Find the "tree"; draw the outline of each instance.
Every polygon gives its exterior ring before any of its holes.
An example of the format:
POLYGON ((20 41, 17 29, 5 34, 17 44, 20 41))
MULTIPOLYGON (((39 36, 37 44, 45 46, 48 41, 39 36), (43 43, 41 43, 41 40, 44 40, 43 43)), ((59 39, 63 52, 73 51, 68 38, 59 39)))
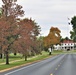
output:
POLYGON ((17 0, 2 0, 4 5, 2 5, 2 11, 3 13, 1 18, 0 16, 0 36, 1 34, 0 39, 0 45, 2 49, 2 52, 5 53, 6 57, 6 64, 9 64, 9 50, 16 51, 21 53, 25 56, 25 60, 27 60, 27 56, 30 50, 31 46, 35 47, 34 46, 35 44, 34 45, 31 43, 35 43, 34 42, 36 39, 36 38, 40 32, 40 28, 38 24, 37 26, 37 23, 31 19, 25 19, 27 18, 23 19, 21 19, 17 16, 22 16, 24 15, 24 11, 22 10, 22 6, 21 6, 17 4, 16 3, 17 0))
POLYGON ((47 35, 44 39, 44 43, 45 47, 53 47, 53 45, 61 43, 60 42, 60 38, 61 38, 60 34, 60 30, 56 27, 51 27, 50 31, 48 35, 48 37, 47 35))
POLYGON ((67 37, 63 38, 66 40, 71 40, 67 37))
MULTIPOLYGON (((5 43, 6 41, 8 45, 5 49, 11 50, 9 49, 11 49, 11 45, 14 50, 12 51, 16 50, 16 51, 21 53, 25 56, 25 60, 27 60, 27 56, 30 49, 29 49, 32 45, 34 48, 36 44, 32 44, 35 43, 36 37, 39 33, 39 28, 40 30, 39 26, 36 25, 35 27, 35 23, 32 23, 34 22, 30 19, 31 20, 27 19, 22 19, 24 20, 16 20, 18 21, 17 25, 18 26, 13 28, 11 24, 9 25, 11 26, 9 26, 5 24, 4 24, 2 25, 1 23, 2 27, 2 29, 4 25, 4 27, 6 26, 7 28, 3 28, 5 29, 3 30, 6 30, 1 32, 4 37, 8 37, 6 38, 2 38, 6 40, 5 43), (10 28, 12 28, 12 29, 10 32, 10 28), (2 33, 3 32, 5 33, 2 33)), ((37 52, 37 49, 33 50, 37 52)), ((5 23, 6 19, 5 22, 3 19, 4 23, 5 23)), ((3 45, 4 47, 4 42, 3 45)), ((0 22, 2 23, 2 21, 0 22)), ((6 47, 6 44, 5 45, 6 47)))
POLYGON ((19 25, 18 31, 19 29, 19 37, 21 37, 16 40, 18 41, 15 41, 15 45, 14 45, 16 49, 18 49, 17 51, 18 51, 24 55, 25 56, 25 60, 27 60, 27 55, 28 57, 29 52, 31 52, 31 50, 33 50, 32 53, 34 51, 35 52, 39 51, 36 49, 36 43, 37 45, 36 38, 37 40, 36 36, 38 36, 40 29, 40 27, 35 23, 36 22, 30 19, 23 19, 22 21, 21 19, 18 25, 19 25), (18 48, 17 47, 19 47, 19 49, 18 48), (32 47, 33 49, 31 49, 32 47), (17 45, 18 46, 16 46, 16 45, 17 45))
POLYGON ((0 28, 2 28, 0 31, 1 35, 0 39, 3 52, 4 50, 6 54, 6 64, 9 64, 8 49, 9 50, 12 43, 16 40, 18 36, 17 30, 17 18, 18 16, 22 16, 24 13, 23 9, 22 11, 22 6, 21 6, 17 4, 16 3, 17 0, 2 0, 2 1, 4 5, 2 5, 2 13, 3 13, 1 18, 0 19, 0 28), (9 38, 11 39, 11 36, 17 36, 15 39, 14 39, 9 43, 8 37, 9 38))
POLYGON ((41 36, 41 33, 40 36, 38 38, 39 43, 39 47, 41 51, 44 50, 44 46, 43 42, 44 36, 41 36))
POLYGON ((76 32, 76 16, 74 16, 71 21, 72 26, 75 32, 76 32))
POLYGON ((71 38, 72 39, 76 42, 76 16, 74 16, 71 21, 71 23, 73 30, 71 32, 70 30, 71 38))
MULTIPOLYGON (((0 57, 2 60, 2 50, 0 46, 0 57)), ((0 8, 0 19, 2 15, 2 8, 0 8)))

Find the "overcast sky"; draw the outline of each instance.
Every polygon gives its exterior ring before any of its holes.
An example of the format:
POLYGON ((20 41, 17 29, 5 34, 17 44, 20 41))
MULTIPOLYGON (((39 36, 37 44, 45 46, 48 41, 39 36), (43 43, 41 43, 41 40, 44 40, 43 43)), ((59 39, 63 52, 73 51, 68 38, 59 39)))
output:
MULTIPOLYGON (((63 38, 67 36, 70 36, 69 32, 72 28, 71 25, 68 25, 69 20, 67 19, 70 18, 71 20, 71 16, 72 18, 75 14, 76 16, 76 0, 18 0, 18 4, 22 5, 25 12, 25 16, 26 18, 30 18, 30 17, 38 23, 38 25, 40 25, 42 32, 41 30, 41 35, 45 36, 48 35, 49 31, 49 29, 53 26, 54 27, 58 27, 61 31, 61 35, 63 38)), ((0 6, 1 4, 1 0, 0 1, 0 6)))

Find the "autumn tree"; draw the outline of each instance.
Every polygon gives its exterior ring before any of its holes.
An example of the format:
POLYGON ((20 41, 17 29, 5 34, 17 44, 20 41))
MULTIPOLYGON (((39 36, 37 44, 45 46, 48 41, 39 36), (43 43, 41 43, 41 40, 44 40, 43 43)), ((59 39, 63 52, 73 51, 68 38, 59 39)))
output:
POLYGON ((8 54, 8 50, 9 50, 12 43, 16 40, 18 36, 17 29, 17 18, 18 16, 22 16, 24 13, 23 9, 22 11, 22 6, 21 6, 17 4, 16 3, 17 0, 2 0, 3 3, 2 8, 2 13, 3 13, 1 18, 0 19, 0 29, 1 27, 0 34, 1 32, 0 36, 1 34, 0 40, 1 44, 0 44, 2 48, 2 51, 4 51, 6 55, 6 64, 9 64, 9 60, 8 57, 9 59, 8 54), (15 39, 11 38, 12 36, 16 36, 16 38, 15 39), (9 39, 13 39, 10 43, 9 40, 9 39))
POLYGON ((36 38, 38 35, 40 31, 40 27, 35 23, 36 22, 31 19, 25 19, 27 18, 24 19, 19 21, 18 25, 18 29, 19 35, 18 33, 19 37, 14 43, 13 46, 14 50, 15 49, 19 52, 23 54, 25 56, 25 60, 27 60, 27 55, 28 57, 29 52, 31 52, 31 51, 36 53, 38 51, 35 46, 36 46, 36 43, 38 42, 35 42, 37 38, 36 38))
POLYGON ((37 26, 37 23, 34 21, 30 19, 20 19, 19 16, 23 16, 24 15, 24 11, 22 10, 22 6, 21 6, 17 4, 16 5, 17 0, 2 0, 3 3, 2 8, 2 17, 0 17, 0 36, 1 34, 0 39, 0 45, 3 53, 5 53, 6 57, 6 64, 9 64, 9 49, 10 51, 12 47, 13 51, 17 51, 21 53, 25 56, 25 60, 27 59, 27 55, 30 49, 31 48, 33 47, 34 49, 35 42, 33 42, 37 39, 36 38, 40 32, 40 28, 38 24, 37 26))
MULTIPOLYGON (((2 51, 0 46, 0 58, 2 58, 2 51)), ((2 15, 2 9, 0 7, 0 19, 2 15)))
POLYGON ((45 37, 44 38, 44 46, 47 47, 53 47, 53 45, 61 43, 60 42, 60 33, 61 31, 56 27, 51 27, 49 34, 45 37))

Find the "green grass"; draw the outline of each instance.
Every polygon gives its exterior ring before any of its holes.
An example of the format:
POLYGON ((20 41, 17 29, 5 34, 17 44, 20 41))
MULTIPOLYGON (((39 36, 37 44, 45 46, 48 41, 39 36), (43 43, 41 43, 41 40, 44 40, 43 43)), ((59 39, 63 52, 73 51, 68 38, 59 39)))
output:
POLYGON ((23 64, 27 63, 25 62, 27 61, 18 61, 20 62, 15 62, 8 65, 3 64, 5 65, 0 65, 0 70, 3 70, 9 68, 16 66, 23 64))
POLYGON ((54 50, 53 53, 58 53, 56 54, 63 53, 63 51, 61 50, 54 50))
POLYGON ((73 51, 76 52, 76 50, 73 51))
MULTIPOLYGON (((12 53, 10 54, 9 55, 9 61, 20 60, 21 58, 21 54, 17 54, 15 57, 13 53, 12 53)), ((5 63, 6 59, 5 61, 5 57, 4 59, 0 59, 0 63, 5 63)))
POLYGON ((55 50, 54 49, 53 54, 66 54, 64 53, 68 54, 72 53, 70 54, 75 53, 76 53, 76 50, 65 51, 63 50, 55 50))

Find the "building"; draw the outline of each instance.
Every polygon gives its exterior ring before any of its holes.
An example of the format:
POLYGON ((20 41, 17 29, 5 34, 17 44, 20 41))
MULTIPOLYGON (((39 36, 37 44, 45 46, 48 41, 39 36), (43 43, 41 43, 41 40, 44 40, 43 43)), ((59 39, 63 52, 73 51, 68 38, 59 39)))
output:
POLYGON ((55 46, 55 50, 68 50, 66 51, 70 50, 74 50, 76 45, 76 42, 73 42, 73 40, 64 40, 63 43, 62 41, 60 45, 55 45, 54 48, 55 46))

